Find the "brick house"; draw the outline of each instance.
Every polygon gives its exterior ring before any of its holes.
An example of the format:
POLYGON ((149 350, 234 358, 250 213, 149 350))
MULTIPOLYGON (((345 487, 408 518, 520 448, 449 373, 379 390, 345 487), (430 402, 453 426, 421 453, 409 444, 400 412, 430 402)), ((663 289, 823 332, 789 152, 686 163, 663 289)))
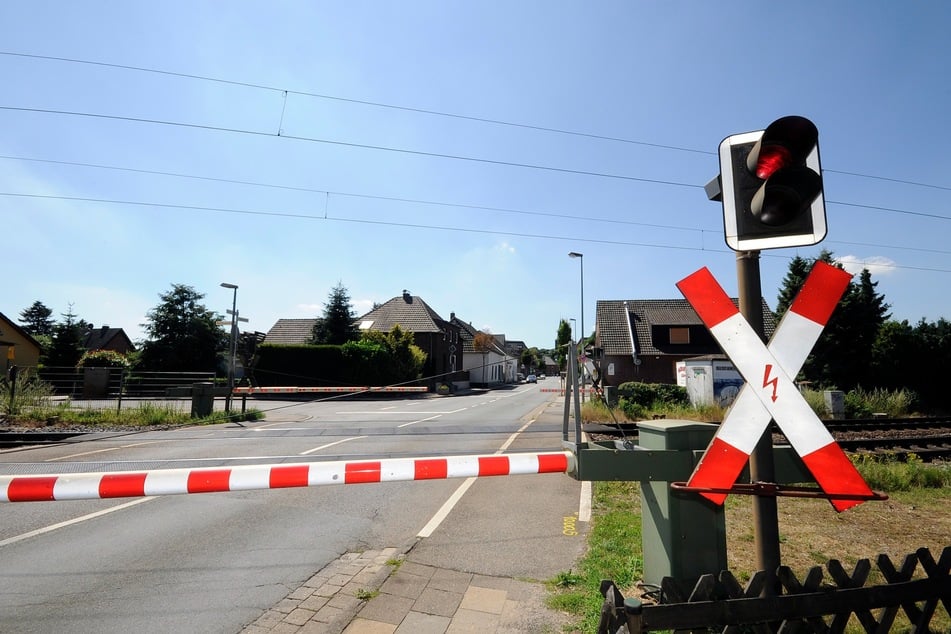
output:
MULTIPOLYGON (((685 299, 662 299, 658 300, 598 300, 596 310, 596 330, 595 347, 602 349, 601 370, 602 380, 605 385, 617 385, 629 381, 677 384, 676 365, 678 361, 709 355, 723 355, 722 351, 695 311, 685 299)), ((765 336, 770 337, 775 329, 775 317, 764 299, 762 305, 765 336)))

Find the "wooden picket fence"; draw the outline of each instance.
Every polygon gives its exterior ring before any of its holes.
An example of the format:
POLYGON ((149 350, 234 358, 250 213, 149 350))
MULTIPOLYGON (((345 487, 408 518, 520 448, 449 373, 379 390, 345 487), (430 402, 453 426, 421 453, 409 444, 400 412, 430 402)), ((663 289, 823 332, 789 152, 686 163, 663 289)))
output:
POLYGON ((868 559, 860 560, 850 575, 837 559, 826 564, 830 580, 825 582, 822 567, 811 568, 801 583, 788 567, 782 567, 776 572, 781 591, 771 596, 761 596, 767 576, 761 571, 756 573, 743 588, 729 571, 702 576, 692 588, 682 586, 669 577, 662 582, 659 603, 644 603, 636 599, 625 599, 611 580, 602 582, 601 591, 605 598, 598 634, 637 633, 672 629, 675 633, 748 632, 767 634, 801 632, 836 634, 843 633, 853 613, 867 634, 888 633, 902 610, 910 626, 902 630, 922 634, 931 633, 930 624, 940 603, 949 617, 951 613, 951 550, 950 546, 945 548, 937 562, 926 547, 906 556, 898 568, 885 553, 877 556, 877 567, 886 584, 866 586, 872 567, 868 559))

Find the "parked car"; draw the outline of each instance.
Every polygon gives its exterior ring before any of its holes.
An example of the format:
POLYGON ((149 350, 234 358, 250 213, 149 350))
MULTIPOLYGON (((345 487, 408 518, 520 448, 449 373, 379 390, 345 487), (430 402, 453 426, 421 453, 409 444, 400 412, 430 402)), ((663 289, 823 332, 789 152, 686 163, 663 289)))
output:
POLYGON ((532 374, 531 374, 527 376, 526 381, 528 383, 537 383, 537 379, 536 375, 532 374))

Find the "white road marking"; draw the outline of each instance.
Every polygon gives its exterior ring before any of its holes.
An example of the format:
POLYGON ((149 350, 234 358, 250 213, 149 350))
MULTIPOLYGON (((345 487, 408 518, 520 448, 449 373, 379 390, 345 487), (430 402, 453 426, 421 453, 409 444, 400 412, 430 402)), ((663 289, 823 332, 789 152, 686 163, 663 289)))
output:
MULTIPOLYGON (((416 536, 420 538, 427 538, 434 532, 472 485, 477 478, 473 477, 465 480, 447 500, 416 536)), ((511 435, 495 453, 496 455, 504 453, 517 437, 522 432, 535 422, 535 419, 531 419, 517 431, 511 435)))
MULTIPOLYGON (((438 414, 440 415, 453 414, 464 411, 469 408, 467 407, 457 409, 448 411, 399 411, 398 414, 403 415, 429 415, 438 414)), ((372 411, 346 411, 334 412, 338 415, 381 415, 390 414, 393 412, 374 410, 372 411)))
POLYGON ((321 450, 353 440, 362 439, 368 436, 358 436, 356 437, 346 438, 333 442, 325 444, 303 452, 299 455, 308 455, 321 450))
POLYGON ((423 422, 439 418, 442 414, 436 415, 425 418, 418 420, 405 423, 398 425, 397 428, 401 428, 423 422))
POLYGON ((53 462, 65 460, 69 460, 73 458, 107 452, 127 448, 142 446, 150 444, 155 444, 162 441, 151 441, 149 442, 135 443, 121 446, 101 449, 78 453, 47 459, 46 462, 53 462))
POLYGON ((156 499, 156 497, 144 497, 116 506, 52 525, 2 540, 0 540, 0 547, 15 543, 29 538, 47 533, 105 515, 116 511, 123 510, 132 506, 156 499))

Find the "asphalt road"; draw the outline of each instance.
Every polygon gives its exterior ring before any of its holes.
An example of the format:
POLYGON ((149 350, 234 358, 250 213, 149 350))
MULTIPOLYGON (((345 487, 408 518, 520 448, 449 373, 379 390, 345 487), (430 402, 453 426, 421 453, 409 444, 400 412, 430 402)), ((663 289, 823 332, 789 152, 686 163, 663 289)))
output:
MULTIPOLYGON (((400 546, 419 539, 413 558, 442 566, 481 573, 543 578, 570 567, 582 546, 583 527, 577 521, 581 485, 563 474, 471 480, 441 480, 108 500, 10 504, 0 505, 0 632, 170 632, 237 632, 304 580, 345 551, 400 546)), ((234 424, 127 435, 106 435, 63 446, 0 453, 0 473, 56 473, 397 457, 493 453, 506 446, 508 451, 560 450, 560 412, 550 394, 542 394, 534 384, 510 389, 441 398, 337 400, 310 403, 263 401, 254 405, 268 413, 266 419, 243 427, 234 424)))

